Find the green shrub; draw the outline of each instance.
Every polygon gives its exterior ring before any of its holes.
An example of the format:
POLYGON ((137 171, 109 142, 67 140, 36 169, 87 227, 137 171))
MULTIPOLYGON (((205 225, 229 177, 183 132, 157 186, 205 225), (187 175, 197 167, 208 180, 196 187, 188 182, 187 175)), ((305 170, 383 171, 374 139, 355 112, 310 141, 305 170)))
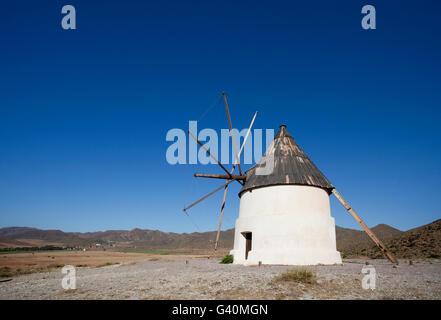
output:
POLYGON ((316 283, 316 276, 314 272, 309 270, 305 268, 296 268, 298 269, 289 270, 281 273, 273 279, 277 282, 292 282, 305 283, 312 284, 316 283))
POLYGON ((10 277, 14 275, 14 273, 9 267, 3 266, 5 267, 0 267, 0 278, 6 277, 10 277))
POLYGON ((233 263, 233 255, 227 254, 229 255, 227 255, 221 260, 220 264, 229 264, 233 263))

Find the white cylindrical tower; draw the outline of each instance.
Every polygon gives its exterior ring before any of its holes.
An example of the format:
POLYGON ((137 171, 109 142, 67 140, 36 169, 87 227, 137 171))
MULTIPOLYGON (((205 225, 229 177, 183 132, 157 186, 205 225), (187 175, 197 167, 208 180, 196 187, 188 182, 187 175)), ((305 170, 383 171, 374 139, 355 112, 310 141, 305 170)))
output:
POLYGON ((250 265, 261 263, 269 264, 303 265, 326 264, 341 264, 340 254, 336 249, 335 223, 330 213, 329 195, 333 188, 332 184, 324 176, 295 142, 283 125, 259 163, 248 171, 245 185, 238 195, 241 196, 239 217, 236 222, 235 231, 234 248, 231 252, 234 256, 234 263, 250 265), (273 170, 260 170, 268 167, 273 170))

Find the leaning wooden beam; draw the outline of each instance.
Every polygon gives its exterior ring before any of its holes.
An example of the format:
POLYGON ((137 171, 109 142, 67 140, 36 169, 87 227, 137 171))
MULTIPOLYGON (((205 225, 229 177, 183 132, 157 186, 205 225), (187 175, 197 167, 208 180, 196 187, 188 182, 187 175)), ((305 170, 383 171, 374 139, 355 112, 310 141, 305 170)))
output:
POLYGON ((183 211, 186 211, 202 201, 209 197, 223 188, 229 184, 234 181, 236 181, 236 179, 231 179, 233 180, 230 180, 225 184, 221 186, 215 190, 210 193, 199 200, 195 202, 189 206, 183 209, 183 211))
MULTIPOLYGON (((221 208, 221 212, 220 217, 218 228, 214 250, 216 251, 219 243, 220 233, 223 216, 225 204, 226 202, 226 196, 228 188, 228 185, 226 185, 224 191, 223 200, 221 208)), ((251 123, 249 127, 243 143, 239 152, 238 157, 235 162, 231 171, 231 175, 234 172, 236 165, 244 148, 244 147, 249 135, 254 123, 256 117, 258 112, 256 111, 252 119, 251 123)))
POLYGON ((240 165, 240 156, 238 155, 236 146, 234 134, 232 126, 232 123, 230 115, 225 92, 222 92, 223 97, 227 114, 229 125, 232 138, 233 146, 236 157, 236 159, 239 170, 240 175, 242 175, 242 173, 240 165))
POLYGON ((238 161, 244 148, 246 142, 253 126, 255 119, 258 113, 258 111, 256 111, 253 117, 247 132, 243 142, 240 150, 239 151, 238 157, 236 160, 232 170, 231 173, 233 173, 235 168, 238 163, 238 161))
POLYGON ((356 213, 351 207, 343 198, 336 189, 333 189, 332 192, 340 202, 345 208, 355 219, 366 232, 368 235, 380 249, 385 256, 393 263, 398 264, 397 260, 394 256, 378 238, 372 231, 356 213))
POLYGON ((246 179, 246 175, 227 175, 209 174, 194 174, 195 177, 211 178, 218 179, 231 179, 244 180, 246 179))
POLYGON ((218 230, 217 232, 215 244, 214 251, 216 251, 219 243, 220 233, 223 217, 224 210, 226 202, 226 197, 228 189, 228 185, 226 185, 224 189, 223 199, 222 202, 220 218, 218 226, 218 230))

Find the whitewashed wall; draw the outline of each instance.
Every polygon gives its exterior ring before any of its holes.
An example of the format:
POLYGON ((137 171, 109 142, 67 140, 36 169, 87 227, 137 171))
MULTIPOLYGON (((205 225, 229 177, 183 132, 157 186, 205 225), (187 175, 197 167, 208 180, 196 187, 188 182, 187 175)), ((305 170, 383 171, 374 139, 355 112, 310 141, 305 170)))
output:
POLYGON ((234 248, 231 252, 234 256, 234 263, 250 265, 256 264, 260 261, 264 264, 310 265, 319 264, 341 264, 340 254, 336 250, 335 223, 330 214, 329 196, 323 189, 307 186, 281 185, 255 189, 250 192, 246 192, 241 196, 239 217, 236 222, 234 248), (252 232, 252 249, 245 261, 245 237, 241 234, 244 232, 252 232))

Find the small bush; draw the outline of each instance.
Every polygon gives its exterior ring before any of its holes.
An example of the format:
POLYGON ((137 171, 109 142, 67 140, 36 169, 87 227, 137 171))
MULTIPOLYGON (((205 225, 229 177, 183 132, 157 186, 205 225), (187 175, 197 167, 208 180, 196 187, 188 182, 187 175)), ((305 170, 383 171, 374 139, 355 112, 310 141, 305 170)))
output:
POLYGON ((10 277, 14 275, 14 273, 10 268, 5 266, 6 267, 0 267, 0 278, 6 277, 10 277))
POLYGON ((117 262, 107 262, 96 266, 96 268, 104 267, 113 265, 118 264, 120 263, 117 262))
POLYGON ((227 255, 221 260, 220 264, 229 264, 233 263, 233 255, 227 254, 229 255, 227 255))
MULTIPOLYGON (((0 267, 0 278, 5 278, 36 273, 51 272, 64 266, 64 265, 56 263, 55 263, 50 264, 45 266, 23 269, 20 268, 12 269, 6 266, 0 267)), ((33 267, 36 264, 32 264, 33 267)))
POLYGON ((292 282, 305 283, 312 284, 316 283, 316 276, 314 272, 309 270, 305 268, 300 268, 296 269, 290 270, 283 272, 273 279, 277 282, 292 282))
POLYGON ((79 290, 75 289, 68 289, 64 290, 60 293, 65 294, 73 294, 77 292, 79 290))

